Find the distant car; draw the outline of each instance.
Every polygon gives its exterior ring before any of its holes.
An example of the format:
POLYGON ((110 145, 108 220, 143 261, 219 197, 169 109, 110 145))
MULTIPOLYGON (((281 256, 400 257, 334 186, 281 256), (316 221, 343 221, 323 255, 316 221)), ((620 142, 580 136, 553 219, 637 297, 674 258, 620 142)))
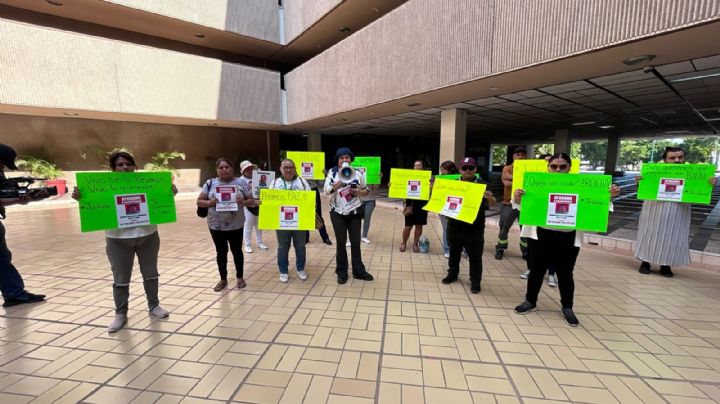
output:
POLYGON ((604 166, 599 166, 595 168, 595 171, 603 171, 605 170, 604 166))

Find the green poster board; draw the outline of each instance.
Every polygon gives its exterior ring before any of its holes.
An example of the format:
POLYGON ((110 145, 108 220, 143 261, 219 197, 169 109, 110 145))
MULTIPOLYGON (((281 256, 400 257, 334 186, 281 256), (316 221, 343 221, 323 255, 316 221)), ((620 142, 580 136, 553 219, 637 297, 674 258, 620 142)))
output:
POLYGON ((711 204, 712 186, 709 181, 714 175, 715 167, 709 164, 683 164, 650 163, 642 165, 641 170, 642 179, 638 184, 637 200, 654 200, 704 204, 711 204))
MULTIPOLYGON (((434 176, 434 179, 441 179, 458 180, 461 176, 461 174, 440 174, 434 176)), ((480 174, 475 173, 475 178, 480 178, 480 174)))
POLYGON ((76 174, 76 183, 81 195, 79 206, 82 232, 134 227, 142 225, 169 223, 176 221, 176 213, 174 197, 172 190, 172 178, 170 172, 85 172, 76 174))
MULTIPOLYGON (((527 172, 539 172, 548 173, 548 162, 543 159, 524 159, 522 160, 515 160, 513 163, 513 178, 512 182, 511 195, 514 195, 515 191, 523 188, 523 184, 524 174, 527 172)), ((570 174, 579 174, 580 161, 579 159, 572 159, 570 170, 570 174)))
POLYGON ((425 170, 403 169, 391 168, 390 179, 390 186, 388 194, 390 198, 410 199, 421 200, 429 200, 430 194, 430 185, 431 171, 425 170))
POLYGON ((608 175, 547 173, 527 172, 524 177, 524 188, 525 193, 522 198, 520 224, 565 229, 571 229, 600 232, 606 232, 611 198, 610 191, 612 177, 608 175))
POLYGON ((258 224, 258 228, 262 230, 315 230, 315 200, 316 196, 314 191, 305 191, 270 189, 262 189, 260 192, 260 198, 262 202, 260 206, 258 224))
POLYGON ((469 223, 473 223, 477 216, 478 211, 481 206, 486 188, 486 184, 480 184, 472 182, 447 179, 437 179, 434 184, 430 200, 423 209, 428 211, 433 212, 462 221, 469 223))
POLYGON ((325 152, 288 151, 286 155, 288 159, 292 160, 295 164, 298 175, 299 175, 305 179, 320 180, 326 179, 323 171, 325 167, 325 152))
POLYGON ((375 185, 380 183, 381 157, 373 157, 359 156, 354 159, 351 165, 354 167, 360 167, 365 168, 365 176, 367 185, 375 185))

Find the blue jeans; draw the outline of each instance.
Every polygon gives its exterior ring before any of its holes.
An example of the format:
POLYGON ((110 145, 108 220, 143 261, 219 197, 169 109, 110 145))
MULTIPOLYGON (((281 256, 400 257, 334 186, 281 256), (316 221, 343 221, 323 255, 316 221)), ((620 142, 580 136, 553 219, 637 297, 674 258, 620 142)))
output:
POLYGON ((445 254, 449 254, 450 248, 448 241, 447 234, 447 229, 448 219, 447 217, 442 215, 438 215, 439 218, 442 226, 443 231, 442 234, 442 243, 443 249, 445 254))
POLYGON ((376 200, 367 200, 362 202, 362 207, 364 214, 363 220, 362 235, 363 238, 367 238, 369 231, 372 214, 375 208, 376 204, 376 200))
POLYGON ((306 232, 298 230, 278 230, 276 231, 278 243, 278 266, 280 274, 287 274, 289 265, 289 254, 291 241, 294 247, 296 256, 296 265, 297 271, 304 271, 304 269, 306 258, 306 249, 305 245, 306 237, 306 232))
POLYGON ((24 288, 24 283, 22 277, 12 263, 12 252, 8 249, 5 237, 6 231, 1 221, 0 223, 0 290, 3 296, 6 300, 11 298, 26 299, 26 292, 24 288))

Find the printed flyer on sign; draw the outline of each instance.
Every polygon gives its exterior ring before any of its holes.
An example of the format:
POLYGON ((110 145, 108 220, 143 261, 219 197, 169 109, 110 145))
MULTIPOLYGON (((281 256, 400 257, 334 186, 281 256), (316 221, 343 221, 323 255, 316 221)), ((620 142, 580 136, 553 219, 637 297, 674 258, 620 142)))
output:
POLYGON ((299 210, 297 206, 280 206, 280 229, 291 230, 295 230, 299 228, 299 210))
POLYGON ((115 195, 118 224, 118 228, 122 228, 133 227, 150 224, 149 211, 147 201, 147 196, 144 194, 130 194, 126 195, 115 195))
POLYGON ((392 168, 390 172, 389 190, 388 195, 391 198, 426 200, 430 200, 430 185, 431 171, 425 170, 402 169, 392 168))
POLYGON ((274 182, 275 178, 275 173, 272 171, 266 171, 254 170, 252 177, 252 194, 255 199, 259 199, 261 189, 268 189, 270 185, 274 182))
POLYGON ((436 179, 434 183, 432 195, 429 201, 423 209, 427 211, 437 213, 458 220, 468 223, 472 223, 476 220, 478 212, 482 204, 486 188, 486 184, 482 184, 473 182, 447 179, 436 179))
POLYGON ((455 196, 447 196, 445 205, 440 213, 441 214, 452 218, 456 218, 460 213, 462 209, 463 198, 455 196))
POLYGON ((683 191, 684 187, 684 179, 678 179, 662 178, 661 177, 657 196, 657 200, 662 201, 674 201, 678 202, 682 200, 683 191))
POLYGON ((367 186, 368 185, 377 185, 381 183, 380 171, 381 167, 381 157, 356 156, 351 165, 356 168, 359 172, 361 167, 367 171, 362 172, 365 176, 367 186))
POLYGON ((350 185, 342 188, 338 189, 338 197, 336 200, 337 204, 336 208, 344 214, 349 213, 354 210, 360 207, 362 204, 361 200, 356 196, 352 195, 350 185))
POLYGON ((551 193, 549 196, 549 201, 546 224, 550 225, 567 226, 576 227, 578 194, 557 194, 551 193))
POLYGON ((321 180, 325 178, 323 170, 325 166, 325 152, 310 152, 288 151, 286 155, 288 159, 293 160, 296 166, 299 175, 305 179, 310 179, 321 180))
POLYGON ((238 211, 237 196, 237 187, 232 185, 219 185, 215 187, 213 197, 217 199, 217 202, 215 208, 216 212, 238 211))
POLYGON ((416 198, 420 197, 421 193, 421 182, 419 181, 411 180, 407 182, 407 192, 406 194, 408 198, 416 198))

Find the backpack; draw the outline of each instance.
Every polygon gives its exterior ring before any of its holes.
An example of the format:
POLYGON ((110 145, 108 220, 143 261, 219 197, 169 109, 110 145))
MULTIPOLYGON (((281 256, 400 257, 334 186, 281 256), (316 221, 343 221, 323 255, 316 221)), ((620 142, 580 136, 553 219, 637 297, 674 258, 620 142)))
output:
MULTIPOLYGON (((198 205, 196 212, 197 216, 201 218, 205 218, 207 217, 209 212, 209 208, 207 207, 199 207, 198 205)), ((212 178, 207 181, 205 185, 206 185, 208 189, 208 193, 210 190, 212 182, 212 178)), ((203 190, 205 187, 204 185, 203 190)))

